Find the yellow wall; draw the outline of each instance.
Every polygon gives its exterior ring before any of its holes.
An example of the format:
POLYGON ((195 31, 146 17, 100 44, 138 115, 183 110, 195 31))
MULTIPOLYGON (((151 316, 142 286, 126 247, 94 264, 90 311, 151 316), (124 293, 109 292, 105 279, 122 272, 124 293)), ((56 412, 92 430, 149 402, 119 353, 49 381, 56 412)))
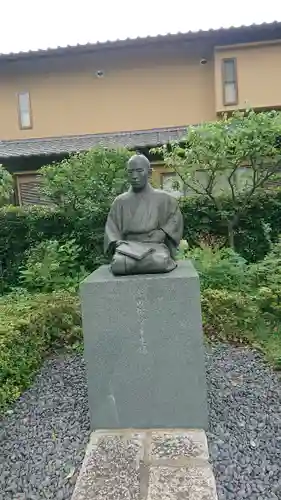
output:
POLYGON ((0 107, 1 111, 0 130, 0 139, 17 139, 37 137, 139 130, 170 126, 178 126, 215 119, 214 70, 213 61, 205 65, 200 64, 200 49, 187 51, 183 48, 167 48, 163 47, 159 50, 144 49, 106 52, 102 55, 93 54, 71 58, 49 60, 0 63, 0 107), (33 128, 29 130, 19 130, 17 111, 17 92, 30 91, 33 122, 33 128), (104 78, 97 78, 95 74, 98 69, 104 70, 104 78))
POLYGON ((215 90, 216 110, 219 112, 226 110, 249 107, 254 108, 272 108, 281 106, 281 40, 272 43, 264 44, 243 45, 239 45, 227 48, 217 48, 215 54, 215 90), (237 62, 238 96, 238 106, 223 106, 223 100, 222 77, 222 58, 236 58, 237 62))
POLYGON ((195 124, 216 119, 218 112, 249 106, 257 108, 281 107, 281 40, 277 43, 228 46, 223 48, 213 48, 207 41, 185 44, 163 45, 159 48, 147 46, 131 48, 110 50, 82 55, 0 62, 0 140, 49 137, 55 136, 141 130, 195 124), (237 58, 239 104, 236 106, 223 107, 221 60, 229 57, 237 58), (19 130, 17 110, 17 92, 30 91, 32 111, 33 128, 29 130, 19 130), (96 70, 104 70, 104 78, 97 78, 96 70), (201 65, 199 60, 203 57, 207 58, 207 64, 201 65))

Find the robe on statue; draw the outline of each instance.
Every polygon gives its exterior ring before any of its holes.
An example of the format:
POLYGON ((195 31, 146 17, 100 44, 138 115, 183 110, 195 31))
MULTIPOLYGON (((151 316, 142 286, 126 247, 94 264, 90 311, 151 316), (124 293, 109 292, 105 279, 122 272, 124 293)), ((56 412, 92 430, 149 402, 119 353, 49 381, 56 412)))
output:
POLYGON ((142 192, 135 192, 131 189, 116 198, 111 207, 105 229, 104 250, 113 256, 111 266, 112 273, 116 275, 169 272, 176 267, 174 258, 183 233, 183 221, 177 200, 166 192, 153 189, 149 184, 142 192))

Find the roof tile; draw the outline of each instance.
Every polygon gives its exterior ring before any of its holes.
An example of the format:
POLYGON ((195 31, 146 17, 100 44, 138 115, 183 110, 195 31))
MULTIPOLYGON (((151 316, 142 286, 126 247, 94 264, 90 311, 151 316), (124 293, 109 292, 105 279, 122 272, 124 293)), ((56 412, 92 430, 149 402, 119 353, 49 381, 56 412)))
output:
POLYGON ((160 42, 164 40, 191 39, 198 37, 203 37, 215 35, 223 35, 227 33, 238 33, 239 31, 246 32, 252 32, 264 29, 268 30, 281 28, 281 21, 274 20, 276 21, 257 24, 223 27, 205 30, 199 30, 183 32, 159 34, 150 36, 100 41, 85 43, 87 44, 81 44, 61 46, 51 47, 43 49, 38 48, 34 50, 5 53, 0 53, 0 60, 4 60, 42 56, 49 56, 70 53, 78 53, 83 51, 107 48, 116 48, 124 46, 147 43, 160 42))
POLYGON ((0 141, 0 158, 14 158, 24 156, 36 156, 58 154, 65 154, 79 152, 88 150, 100 144, 109 147, 126 147, 133 148, 150 146, 151 147, 166 143, 184 136, 187 127, 180 126, 167 128, 105 134, 94 134, 45 138, 40 138, 17 140, 12 140, 0 141))

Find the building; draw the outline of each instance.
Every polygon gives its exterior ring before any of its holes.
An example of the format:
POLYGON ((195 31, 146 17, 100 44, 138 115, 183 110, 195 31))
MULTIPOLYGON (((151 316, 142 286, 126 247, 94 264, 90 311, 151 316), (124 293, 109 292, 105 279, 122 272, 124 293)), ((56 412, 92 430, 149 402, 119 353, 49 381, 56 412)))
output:
MULTIPOLYGON (((38 191, 38 169, 44 164, 61 159, 70 153, 89 149, 101 142, 107 145, 124 145, 146 152, 152 147, 182 136, 188 125, 217 119, 223 111, 244 108, 250 106, 257 109, 281 108, 281 21, 269 24, 255 25, 234 28, 174 34, 101 43, 20 53, 0 54, 0 162, 15 174, 18 203, 40 202, 38 191)), ((162 187, 168 186, 171 179, 169 173, 161 165, 155 165, 154 177, 162 187)))

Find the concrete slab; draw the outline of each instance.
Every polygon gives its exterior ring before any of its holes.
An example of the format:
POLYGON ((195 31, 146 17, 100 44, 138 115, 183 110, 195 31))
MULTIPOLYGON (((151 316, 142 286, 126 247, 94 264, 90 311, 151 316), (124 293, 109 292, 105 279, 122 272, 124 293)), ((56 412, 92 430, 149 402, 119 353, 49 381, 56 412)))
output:
POLYGON ((216 500, 216 495, 215 484, 212 471, 210 467, 201 467, 203 468, 189 466, 188 468, 166 467, 153 467, 150 469, 149 484, 147 500, 216 500))
POLYGON ((93 432, 86 454, 71 500, 213 500, 217 500, 215 480, 208 459, 208 447, 204 430, 183 430, 179 429, 169 430, 126 430, 97 431, 93 432))
POLYGON ((152 461, 156 460, 160 463, 166 462, 172 460, 176 461, 181 460, 182 462, 192 459, 204 460, 208 461, 209 458, 207 440, 205 432, 202 430, 194 430, 173 432, 169 432, 161 430, 163 431, 151 432, 151 457, 152 461))
POLYGON ((71 500, 139 500, 140 496, 140 463, 143 456, 143 448, 141 436, 132 434, 124 435, 111 434, 105 435, 98 435, 94 433, 91 438, 73 496, 71 500))

